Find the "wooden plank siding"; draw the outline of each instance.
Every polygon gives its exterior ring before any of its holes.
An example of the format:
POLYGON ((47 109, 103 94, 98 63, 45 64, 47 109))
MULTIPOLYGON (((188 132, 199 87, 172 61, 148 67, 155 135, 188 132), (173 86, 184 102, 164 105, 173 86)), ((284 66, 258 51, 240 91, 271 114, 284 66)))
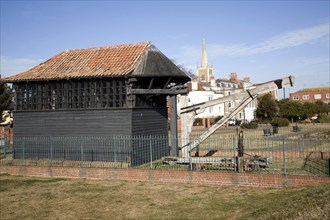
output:
POLYGON ((168 121, 167 108, 134 108, 132 114, 132 135, 142 135, 146 136, 147 135, 168 136, 167 131, 168 131, 167 122, 168 121))
POLYGON ((78 160, 82 160, 82 150, 83 152, 83 160, 92 161, 109 161, 124 162, 129 163, 133 166, 137 166, 169 155, 167 124, 167 108, 114 108, 116 109, 72 110, 24 111, 14 111, 15 120, 14 131, 14 159, 33 159, 37 158, 42 159, 78 160), (95 140, 95 137, 105 137, 100 141, 95 140), (113 139, 112 136, 119 136, 119 139, 113 139), (158 136, 152 138, 149 136, 158 136), (26 137, 28 141, 23 140, 26 137))
POLYGON ((15 111, 14 116, 15 120, 14 129, 15 136, 29 136, 33 137, 40 136, 94 136, 131 135, 131 115, 132 110, 123 108, 124 109, 117 109, 83 110, 81 109, 77 110, 31 111, 15 111))

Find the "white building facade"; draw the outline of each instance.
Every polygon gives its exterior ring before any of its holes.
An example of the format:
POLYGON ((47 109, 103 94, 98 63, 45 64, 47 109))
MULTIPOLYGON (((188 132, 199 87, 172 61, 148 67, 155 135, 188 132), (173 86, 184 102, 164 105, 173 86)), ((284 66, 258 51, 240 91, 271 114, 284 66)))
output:
MULTIPOLYGON (((198 81, 194 81, 190 82, 187 86, 189 91, 188 95, 188 106, 231 95, 242 92, 253 85, 247 76, 243 80, 239 80, 236 73, 230 73, 230 79, 219 79, 215 80, 213 73, 213 67, 209 65, 207 60, 205 40, 203 40, 202 51, 202 65, 197 68, 197 75, 198 81)), ((219 116, 223 116, 236 107, 237 107, 242 100, 232 100, 232 101, 224 103, 219 104, 209 107, 202 112, 196 112, 198 113, 194 118, 215 118, 219 116)), ((240 121, 247 122, 254 120, 254 113, 257 107, 256 99, 254 100, 246 106, 242 111, 236 114, 235 119, 240 121)), ((179 116, 181 110, 182 104, 182 100, 187 100, 179 97, 178 98, 177 108, 179 116)))

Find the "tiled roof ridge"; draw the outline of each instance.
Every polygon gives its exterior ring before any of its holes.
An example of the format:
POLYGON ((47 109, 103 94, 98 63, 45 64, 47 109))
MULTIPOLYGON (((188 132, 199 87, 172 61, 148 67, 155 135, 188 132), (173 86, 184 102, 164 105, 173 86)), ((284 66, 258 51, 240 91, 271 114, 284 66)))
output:
POLYGON ((135 46, 144 45, 148 46, 151 45, 151 41, 144 41, 146 42, 141 42, 126 44, 118 44, 106 46, 101 46, 89 47, 83 48, 71 49, 67 49, 63 51, 56 55, 62 54, 60 53, 65 53, 73 51, 91 50, 95 50, 108 49, 119 47, 128 47, 135 46))
POLYGON ((69 50, 65 50, 44 61, 28 70, 16 75, 3 79, 9 82, 25 80, 48 80, 66 78, 79 78, 94 77, 117 76, 124 76, 134 69, 138 61, 143 55, 147 49, 152 45, 150 41, 135 43, 127 44, 121 44, 88 48, 82 48, 69 50), (108 51, 119 51, 119 56, 112 56, 108 51), (84 58, 83 62, 77 61, 84 58), (110 64, 107 59, 112 59, 110 64), (104 61, 108 61, 105 64, 104 61), (73 65, 70 65, 71 61, 73 65))

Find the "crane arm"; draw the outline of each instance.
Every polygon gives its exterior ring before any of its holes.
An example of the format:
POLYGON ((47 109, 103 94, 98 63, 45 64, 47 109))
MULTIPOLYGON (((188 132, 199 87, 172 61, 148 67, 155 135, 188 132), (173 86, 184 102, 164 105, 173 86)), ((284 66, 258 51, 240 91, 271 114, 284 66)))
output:
POLYGON ((258 95, 273 91, 277 89, 281 89, 281 88, 289 86, 293 86, 294 80, 295 80, 294 76, 289 76, 284 78, 260 84, 255 85, 252 87, 248 89, 243 92, 219 98, 193 105, 181 108, 181 114, 182 114, 194 111, 201 111, 206 108, 212 106, 226 102, 234 100, 242 100, 249 96, 253 97, 254 95, 258 95))
POLYGON ((254 99, 259 95, 289 86, 293 86, 295 80, 294 76, 290 76, 284 78, 256 85, 253 87, 241 93, 239 93, 205 102, 190 106, 181 108, 182 111, 181 114, 192 112, 200 111, 208 107, 218 104, 233 100, 243 100, 237 107, 233 109, 210 128, 205 132, 198 138, 192 142, 182 147, 182 153, 183 157, 188 157, 190 151, 194 149, 198 146, 231 118, 240 111, 254 99))

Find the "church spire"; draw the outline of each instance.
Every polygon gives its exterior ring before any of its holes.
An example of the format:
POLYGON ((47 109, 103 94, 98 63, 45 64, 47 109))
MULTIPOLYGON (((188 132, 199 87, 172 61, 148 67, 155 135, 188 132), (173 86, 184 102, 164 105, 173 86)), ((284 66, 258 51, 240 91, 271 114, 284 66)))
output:
POLYGON ((202 48, 202 67, 207 67, 208 65, 207 55, 206 50, 206 44, 205 39, 203 39, 202 48))
POLYGON ((205 82, 210 83, 212 79, 214 79, 213 71, 213 67, 209 65, 208 66, 208 62, 206 50, 206 44, 205 39, 203 39, 202 48, 202 62, 201 66, 198 66, 197 69, 198 81, 203 82, 205 82))

